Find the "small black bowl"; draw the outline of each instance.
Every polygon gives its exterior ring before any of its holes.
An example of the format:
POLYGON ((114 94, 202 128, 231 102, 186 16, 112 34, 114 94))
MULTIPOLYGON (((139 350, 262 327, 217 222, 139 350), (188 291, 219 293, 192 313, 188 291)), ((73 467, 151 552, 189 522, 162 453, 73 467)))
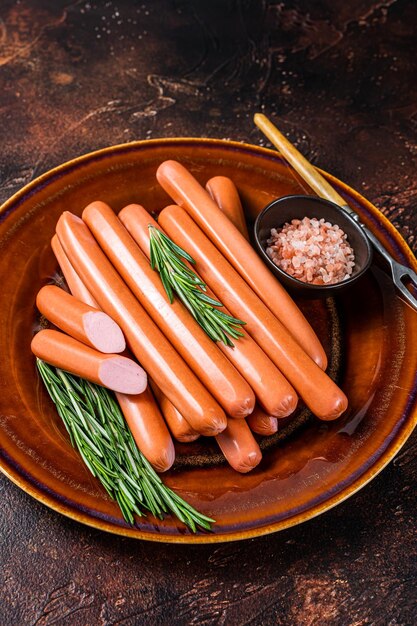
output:
POLYGON ((304 297, 315 298, 329 297, 351 286, 364 274, 371 264, 373 251, 369 241, 360 224, 339 206, 331 202, 315 196, 293 195, 281 197, 268 204, 258 216, 254 225, 254 232, 255 242, 261 256, 269 268, 286 287, 293 293, 304 297), (324 219, 334 225, 337 224, 347 235, 348 240, 355 254, 355 265, 351 277, 336 284, 324 285, 315 285, 303 282, 291 276, 277 266, 269 257, 266 252, 267 244, 272 228, 280 228, 286 223, 294 219, 301 219, 304 217, 324 219))

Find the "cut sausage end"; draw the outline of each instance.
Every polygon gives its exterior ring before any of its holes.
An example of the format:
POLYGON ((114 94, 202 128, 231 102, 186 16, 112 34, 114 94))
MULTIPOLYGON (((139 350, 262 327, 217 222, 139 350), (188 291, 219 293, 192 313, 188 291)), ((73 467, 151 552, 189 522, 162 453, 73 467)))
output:
POLYGON ((107 358, 101 364, 99 370, 99 377, 103 386, 110 388, 118 392, 128 394, 139 394, 145 391, 147 384, 147 376, 145 371, 136 363, 130 359, 121 356, 117 356, 113 358, 107 358))
POLYGON ((124 351, 126 347, 125 339, 122 331, 116 322, 106 314, 100 311, 90 311, 83 316, 83 324, 86 335, 93 346, 102 353, 120 353, 124 351))

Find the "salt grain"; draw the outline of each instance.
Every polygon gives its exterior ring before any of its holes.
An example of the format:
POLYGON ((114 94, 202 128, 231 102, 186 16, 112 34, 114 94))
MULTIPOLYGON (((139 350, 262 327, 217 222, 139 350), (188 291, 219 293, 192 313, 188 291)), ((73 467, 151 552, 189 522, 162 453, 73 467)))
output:
POLYGON ((295 219, 285 225, 280 229, 271 228, 271 236, 267 243, 266 252, 273 262, 285 272, 301 281, 313 284, 334 284, 345 280, 351 276, 355 264, 353 251, 343 230, 337 225, 333 225, 323 219, 309 218, 305 217, 301 220, 295 219))

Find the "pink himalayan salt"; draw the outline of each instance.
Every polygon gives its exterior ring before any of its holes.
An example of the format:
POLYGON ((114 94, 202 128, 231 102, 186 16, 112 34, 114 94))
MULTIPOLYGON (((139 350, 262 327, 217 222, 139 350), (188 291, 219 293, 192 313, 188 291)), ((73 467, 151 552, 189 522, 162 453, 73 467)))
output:
POLYGON ((323 219, 309 218, 305 217, 301 220, 293 219, 291 223, 287 223, 280 229, 271 229, 271 237, 267 242, 268 246, 266 252, 273 262, 282 270, 301 281, 318 285, 338 283, 350 277, 355 264, 353 251, 347 240, 347 236, 338 225, 333 225, 323 219))

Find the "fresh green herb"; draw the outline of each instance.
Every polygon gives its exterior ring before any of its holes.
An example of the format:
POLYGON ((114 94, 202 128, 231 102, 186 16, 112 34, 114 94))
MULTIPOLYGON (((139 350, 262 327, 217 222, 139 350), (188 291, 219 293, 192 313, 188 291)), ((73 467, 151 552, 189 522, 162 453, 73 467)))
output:
POLYGON ((214 341, 221 341, 230 347, 234 345, 230 338, 238 339, 244 335, 238 327, 246 323, 221 311, 216 307, 223 307, 222 303, 208 296, 205 292, 207 288, 205 283, 186 265, 185 260, 194 265, 194 259, 184 250, 173 242, 169 237, 153 226, 149 224, 150 242, 150 259, 151 267, 159 272, 162 283, 172 305, 175 292, 185 306, 210 338, 214 341))
POLYGON ((116 500, 126 521, 130 524, 134 524, 134 515, 143 516, 148 511, 161 520, 165 513, 171 512, 194 532, 200 527, 209 531, 214 520, 198 512, 174 492, 163 484, 162 480, 138 449, 113 394, 106 389, 46 364, 43 360, 37 359, 37 366, 43 381, 69 434, 72 445, 77 449, 91 473, 98 478, 112 499, 116 500))

